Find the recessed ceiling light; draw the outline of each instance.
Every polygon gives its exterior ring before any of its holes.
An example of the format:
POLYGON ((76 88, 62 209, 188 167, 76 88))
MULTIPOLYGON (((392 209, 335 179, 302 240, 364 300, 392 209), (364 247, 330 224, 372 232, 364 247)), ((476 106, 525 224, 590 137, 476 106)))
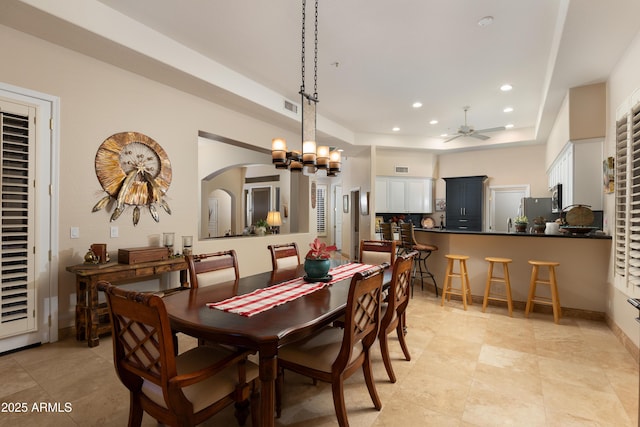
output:
POLYGON ((509 124, 505 125, 506 130, 507 129, 510 129, 514 127, 514 125, 512 124, 509 124))
POLYGON ((505 91, 509 91, 513 89, 512 85, 508 84, 503 84, 500 88, 500 90, 505 91))
POLYGON ((434 119, 429 122, 431 125, 434 125, 438 123, 438 122, 439 121, 434 119))
POLYGON ((412 105, 413 108, 419 108, 423 106, 424 105, 420 102, 414 102, 412 105))
POLYGON ((393 126, 392 131, 396 132, 400 130, 400 128, 398 127, 394 127, 393 126))
POLYGON ((444 133, 439 136, 443 137, 447 137, 449 135, 446 133, 444 133))
POLYGON ((507 107, 503 110, 505 113, 509 113, 513 111, 513 108, 511 107, 507 107))
POLYGON ((478 26, 483 27, 490 25, 493 21, 494 20, 493 16, 486 16, 482 18, 477 22, 477 24, 478 26))

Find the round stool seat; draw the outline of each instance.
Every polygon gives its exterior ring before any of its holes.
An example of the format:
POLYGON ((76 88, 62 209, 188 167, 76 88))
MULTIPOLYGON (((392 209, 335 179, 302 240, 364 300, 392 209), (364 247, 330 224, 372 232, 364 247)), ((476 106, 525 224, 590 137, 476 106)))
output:
POLYGON ((454 260, 467 260, 471 257, 465 255, 449 254, 445 255, 446 258, 454 260))
POLYGON ((514 260, 508 258, 496 257, 485 257, 485 261, 499 263, 510 263, 514 260))
POLYGON ((437 251, 438 247, 434 245, 419 243, 417 243, 412 246, 413 251, 414 250, 421 251, 437 251))
POLYGON ((551 266, 556 267, 560 265, 560 263, 558 262, 547 261, 529 260, 528 263, 532 265, 541 266, 551 266))

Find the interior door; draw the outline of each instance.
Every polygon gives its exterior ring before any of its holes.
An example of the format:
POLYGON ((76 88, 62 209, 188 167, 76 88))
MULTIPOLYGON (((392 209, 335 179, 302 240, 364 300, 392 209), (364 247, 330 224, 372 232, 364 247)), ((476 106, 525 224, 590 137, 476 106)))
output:
POLYGON ((527 186, 508 186, 506 187, 490 187, 489 225, 488 226, 490 232, 507 232, 507 222, 509 218, 513 218, 518 215, 521 199, 528 196, 529 191, 527 186))

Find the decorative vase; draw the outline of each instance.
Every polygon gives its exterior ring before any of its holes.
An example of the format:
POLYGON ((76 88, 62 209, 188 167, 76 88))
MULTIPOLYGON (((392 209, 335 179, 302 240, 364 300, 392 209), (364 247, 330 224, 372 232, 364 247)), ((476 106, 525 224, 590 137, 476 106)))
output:
POLYGON ((330 259, 305 259, 304 265, 304 269, 306 273, 307 278, 312 279, 319 279, 326 278, 328 274, 330 267, 330 259))
POLYGON ((534 224, 533 227, 535 233, 540 234, 545 234, 546 224, 534 224))
POLYGON ((522 233, 526 232, 526 229, 528 224, 526 223, 515 223, 515 226, 516 232, 520 232, 522 233))

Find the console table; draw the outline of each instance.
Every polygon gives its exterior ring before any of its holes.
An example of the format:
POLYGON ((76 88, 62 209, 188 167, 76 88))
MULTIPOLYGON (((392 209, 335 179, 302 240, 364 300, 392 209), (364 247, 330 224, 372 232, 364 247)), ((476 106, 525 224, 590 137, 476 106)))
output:
POLYGON ((80 264, 66 267, 66 270, 76 275, 76 286, 77 300, 75 322, 77 340, 87 340, 89 347, 99 346, 99 335, 111 331, 106 303, 99 304, 98 298, 97 283, 102 280, 118 285, 147 279, 174 271, 180 271, 180 282, 182 286, 187 286, 187 265, 183 257, 172 258, 172 259, 134 264, 122 264, 115 262, 103 264, 80 264))

